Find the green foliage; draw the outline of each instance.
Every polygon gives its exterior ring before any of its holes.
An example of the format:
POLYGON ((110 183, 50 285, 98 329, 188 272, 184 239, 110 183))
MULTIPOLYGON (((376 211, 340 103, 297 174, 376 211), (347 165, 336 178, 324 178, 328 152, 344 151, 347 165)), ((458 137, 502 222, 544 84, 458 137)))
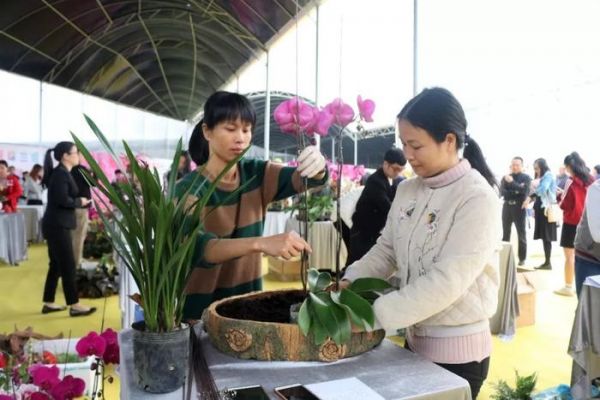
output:
POLYGON ((494 385, 496 392, 490 396, 495 400, 527 400, 531 399, 531 394, 535 389, 537 381, 537 373, 534 373, 528 376, 520 376, 517 370, 515 371, 516 379, 516 386, 513 390, 506 381, 502 380, 495 384, 494 385))
POLYGON ((352 330, 352 324, 359 328, 366 330, 372 330, 375 322, 375 317, 372 307, 371 297, 365 298, 363 294, 379 296, 378 292, 392 287, 386 281, 375 278, 364 278, 355 280, 357 290, 352 289, 352 285, 340 291, 326 290, 332 285, 332 276, 327 272, 320 272, 312 267, 308 272, 308 282, 309 294, 301 306, 298 317, 298 324, 305 337, 312 333, 315 344, 320 344, 331 338, 336 344, 342 344, 350 341, 352 330))
MULTIPOLYGON (((113 245, 134 279, 140 291, 146 330, 153 332, 166 332, 178 328, 181 322, 185 297, 184 290, 191 267, 198 235, 204 230, 200 211, 206 206, 220 179, 243 155, 230 162, 213 183, 203 182, 199 190, 193 192, 201 178, 198 173, 191 185, 182 193, 175 193, 176 174, 170 174, 167 193, 163 191, 158 171, 138 162, 129 145, 123 141, 131 175, 126 182, 115 188, 86 147, 76 135, 72 134, 75 142, 93 172, 85 177, 105 195, 98 197, 103 209, 117 211, 120 217, 109 220, 108 214, 99 213, 113 245), (194 199, 191 205, 187 199, 194 199)), ((105 149, 122 169, 121 162, 106 138, 91 119, 85 114, 85 119, 105 149)), ((170 170, 176 170, 182 149, 182 143, 179 139, 170 170)))
POLYGON ((329 194, 300 194, 300 200, 292 206, 286 209, 286 211, 298 211, 298 219, 305 220, 306 210, 308 210, 308 221, 311 223, 322 220, 329 220, 334 207, 334 198, 329 194), (308 196, 306 205, 305 206, 304 196, 308 196))

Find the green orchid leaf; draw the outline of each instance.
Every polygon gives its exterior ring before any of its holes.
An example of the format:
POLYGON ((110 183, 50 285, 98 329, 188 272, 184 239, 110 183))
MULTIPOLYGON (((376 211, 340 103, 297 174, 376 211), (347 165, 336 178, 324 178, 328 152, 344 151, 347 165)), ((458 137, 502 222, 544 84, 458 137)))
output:
POLYGON ((375 278, 359 278, 352 282, 348 288, 349 289, 356 293, 371 291, 382 291, 393 287, 389 283, 383 279, 375 278))
POLYGON ((317 346, 325 342, 329 336, 327 330, 320 321, 318 317, 313 303, 308 301, 308 310, 311 317, 311 327, 310 332, 312 333, 314 342, 317 346))
POLYGON ((375 316, 371 304, 365 299, 353 292, 347 289, 342 289, 342 292, 332 292, 331 297, 334 302, 346 310, 351 320, 358 326, 360 326, 369 331, 373 329, 375 316))
POLYGON ((331 275, 326 272, 319 272, 316 268, 311 268, 308 272, 308 282, 309 290, 314 293, 319 292, 324 290, 331 284, 332 280, 331 275))
POLYGON ((309 334, 311 327, 311 316, 308 304, 311 300, 307 298, 302 304, 299 311, 298 316, 298 324, 300 329, 304 336, 306 336, 309 334))

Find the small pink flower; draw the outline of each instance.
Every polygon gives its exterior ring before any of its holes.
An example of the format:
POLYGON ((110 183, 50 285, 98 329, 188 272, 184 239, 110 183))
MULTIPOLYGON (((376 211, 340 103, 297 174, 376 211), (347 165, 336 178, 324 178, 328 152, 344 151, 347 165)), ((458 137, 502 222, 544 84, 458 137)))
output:
POLYGON ((14 397, 11 395, 0 394, 0 400, 14 400, 14 397))
POLYGON ((71 375, 67 375, 60 383, 53 388, 50 392, 54 400, 71 400, 77 397, 82 396, 85 390, 85 382, 79 378, 75 378, 71 375))
POLYGON ((106 364, 119 364, 120 360, 119 351, 118 334, 113 330, 109 328, 103 332, 100 336, 106 340, 107 345, 102 358, 106 364))
POLYGON ((107 345, 116 344, 118 344, 118 335, 116 331, 115 331, 110 328, 108 328, 103 332, 99 335, 105 339, 107 345))
POLYGON ((367 122, 373 122, 372 116, 375 109, 375 101, 368 99, 363 100, 360 94, 357 98, 357 102, 360 118, 367 122))
POLYGON ((339 97, 334 100, 325 107, 325 108, 329 113, 333 115, 335 123, 340 126, 344 127, 354 120, 354 111, 351 106, 343 102, 339 97))
POLYGON ((48 366, 40 364, 34 364, 29 367, 28 371, 32 379, 34 384, 44 390, 51 390, 54 386, 60 382, 59 375, 60 372, 58 367, 56 365, 48 366))
POLYGON ((79 340, 76 345, 76 350, 81 358, 82 357, 93 356, 102 357, 106 349, 106 339, 95 332, 91 332, 86 336, 79 340))
POLYGON ((334 121, 334 117, 328 110, 324 109, 319 111, 315 108, 318 112, 318 113, 314 122, 314 132, 322 136, 326 136, 328 133, 330 128, 334 121))

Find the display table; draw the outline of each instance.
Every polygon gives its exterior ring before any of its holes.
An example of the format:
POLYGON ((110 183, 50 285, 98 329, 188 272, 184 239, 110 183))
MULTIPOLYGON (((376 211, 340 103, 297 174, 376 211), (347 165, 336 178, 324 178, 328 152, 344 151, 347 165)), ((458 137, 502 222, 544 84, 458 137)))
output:
POLYGON ((571 379, 571 390, 572 394, 575 399, 586 399, 591 398, 591 380, 600 377, 600 275, 592 277, 588 277, 583 285, 573 325, 568 351, 569 355, 574 359, 573 363, 571 379))
POLYGON ((283 233, 285 232, 286 223, 288 219, 292 216, 292 212, 278 211, 267 211, 264 223, 263 236, 271 236, 283 233))
POLYGON ((19 262, 27 258, 27 245, 25 227, 25 221, 24 214, 20 213, 0 213, 0 261, 13 265, 18 265, 19 262))
POLYGON ((497 334, 509 336, 513 336, 516 331, 516 318, 519 313, 519 308, 517 290, 516 265, 512 244, 504 242, 499 255, 499 272, 500 276, 499 299, 496 313, 490 320, 490 326, 492 334, 497 334))
MULTIPOLYGON (((318 221, 309 224, 309 229, 308 242, 312 249, 312 254, 309 255, 309 266, 320 269, 335 269, 335 262, 338 237, 338 233, 332 221, 318 221)), ((290 218, 286 223, 285 230, 287 232, 294 231, 300 234, 300 221, 294 218, 290 218)), ((344 267, 347 257, 347 249, 342 239, 341 243, 340 262, 340 266, 344 267)))
MULTIPOLYGON (((272 399, 278 399, 272 390, 276 387, 299 383, 308 384, 345 378, 356 377, 386 399, 455 400, 471 400, 470 389, 465 380, 405 349, 399 347, 385 339, 380 346, 371 351, 356 357, 345 359, 332 363, 308 362, 272 362, 240 360, 221 353, 210 344, 208 337, 204 334, 201 339, 205 356, 218 388, 222 389, 261 384, 272 399)), ((165 395, 152 395, 139 390, 133 382, 133 352, 131 340, 132 331, 128 329, 120 332, 121 356, 120 374, 121 384, 121 399, 186 399, 183 389, 165 395)), ((192 399, 198 398, 193 390, 192 399)), ((196 331, 200 332, 201 328, 197 326, 196 331)))
POLYGON ((41 221, 43 217, 44 213, 44 205, 18 205, 18 212, 24 213, 25 221, 25 226, 26 238, 28 242, 40 242, 43 240, 41 228, 41 221))

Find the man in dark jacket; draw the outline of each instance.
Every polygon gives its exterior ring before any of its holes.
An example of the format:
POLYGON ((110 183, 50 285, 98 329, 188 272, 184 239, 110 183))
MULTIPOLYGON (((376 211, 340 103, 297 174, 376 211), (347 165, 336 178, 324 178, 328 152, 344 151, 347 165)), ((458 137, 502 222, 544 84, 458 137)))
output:
POLYGON ((364 256, 376 242, 385 224, 390 207, 395 195, 397 184, 396 180, 404 169, 407 161, 402 151, 397 148, 392 148, 385 153, 383 165, 367 179, 364 189, 357 203, 355 212, 352 217, 352 227, 350 233, 350 243, 346 265, 350 265, 364 256))
POLYGON ((505 175, 502 179, 500 187, 500 191, 504 201, 502 212, 503 241, 510 242, 512 224, 514 223, 517 231, 518 239, 518 248, 519 266, 524 265, 527 253, 526 224, 526 209, 522 208, 523 202, 529 193, 531 178, 522 172, 523 168, 523 159, 520 157, 514 157, 511 162, 511 174, 505 175))

